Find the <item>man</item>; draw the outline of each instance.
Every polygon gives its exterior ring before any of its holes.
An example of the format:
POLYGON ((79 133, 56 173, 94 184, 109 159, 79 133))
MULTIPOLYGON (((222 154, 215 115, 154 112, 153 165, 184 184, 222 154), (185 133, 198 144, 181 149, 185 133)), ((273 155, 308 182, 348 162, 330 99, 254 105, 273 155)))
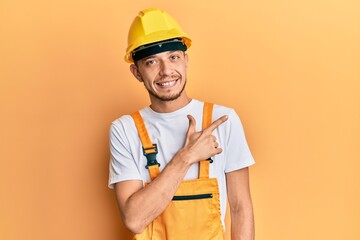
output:
POLYGON ((143 83, 149 94, 151 105, 133 114, 123 116, 113 122, 110 131, 110 143, 111 153, 109 187, 115 188, 118 203, 124 224, 134 234, 134 239, 168 239, 172 240, 193 239, 200 240, 223 239, 226 204, 228 199, 231 216, 231 239, 254 240, 254 229, 252 203, 250 195, 248 166, 252 165, 254 161, 247 145, 240 120, 234 110, 222 106, 205 103, 188 97, 185 90, 188 61, 187 49, 191 44, 191 40, 170 15, 160 9, 152 8, 141 11, 130 27, 125 61, 131 63, 130 70, 136 79, 143 83))

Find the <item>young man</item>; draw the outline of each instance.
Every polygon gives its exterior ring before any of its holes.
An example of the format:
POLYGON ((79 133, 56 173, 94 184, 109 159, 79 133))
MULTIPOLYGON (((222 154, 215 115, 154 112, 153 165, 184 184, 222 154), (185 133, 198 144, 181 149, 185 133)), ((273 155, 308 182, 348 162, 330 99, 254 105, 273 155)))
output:
POLYGON ((228 199, 231 216, 231 239, 254 240, 254 226, 252 204, 250 195, 248 166, 252 165, 254 161, 247 145, 240 120, 234 110, 226 107, 206 103, 190 98, 186 93, 188 58, 186 51, 191 45, 191 41, 172 17, 160 9, 152 8, 140 12, 130 27, 128 45, 125 60, 131 64, 130 69, 136 79, 143 83, 149 94, 151 105, 133 114, 123 116, 113 122, 110 131, 110 143, 111 153, 109 187, 115 188, 121 215, 126 227, 135 234, 134 239, 184 240, 193 239, 205 240, 216 239, 223 239, 226 204, 228 199))

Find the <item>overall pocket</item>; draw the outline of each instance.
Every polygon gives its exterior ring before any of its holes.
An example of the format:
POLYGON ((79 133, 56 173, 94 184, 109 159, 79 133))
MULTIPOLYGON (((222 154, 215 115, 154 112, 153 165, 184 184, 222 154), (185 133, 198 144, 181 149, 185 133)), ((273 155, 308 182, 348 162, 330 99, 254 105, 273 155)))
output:
POLYGON ((192 200, 202 199, 211 198, 213 197, 213 194, 209 193, 204 194, 188 195, 178 196, 174 196, 172 200, 175 201, 192 200))
POLYGON ((203 194, 179 195, 175 195, 165 211, 154 221, 153 230, 153 239, 180 240, 197 239, 206 240, 210 239, 212 225, 216 216, 213 194, 211 193, 201 193, 203 194))

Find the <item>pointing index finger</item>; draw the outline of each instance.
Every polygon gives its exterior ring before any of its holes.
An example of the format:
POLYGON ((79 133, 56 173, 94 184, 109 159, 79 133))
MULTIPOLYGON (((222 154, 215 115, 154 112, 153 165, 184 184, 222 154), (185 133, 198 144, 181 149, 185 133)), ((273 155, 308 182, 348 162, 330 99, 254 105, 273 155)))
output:
POLYGON ((214 121, 212 124, 205 129, 204 128, 204 132, 208 132, 212 133, 217 127, 223 123, 228 120, 228 116, 227 115, 223 115, 223 116, 214 121))

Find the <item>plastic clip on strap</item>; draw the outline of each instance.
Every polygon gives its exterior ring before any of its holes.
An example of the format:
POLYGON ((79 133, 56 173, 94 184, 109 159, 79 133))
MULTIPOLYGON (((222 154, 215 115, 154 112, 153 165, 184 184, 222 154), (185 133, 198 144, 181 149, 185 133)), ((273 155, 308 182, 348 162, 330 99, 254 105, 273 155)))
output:
POLYGON ((158 153, 157 149, 157 145, 155 144, 153 144, 151 148, 144 148, 143 146, 143 153, 144 155, 147 159, 147 165, 145 167, 147 170, 149 166, 158 165, 160 168, 160 164, 157 162, 156 157, 157 153, 158 153))
POLYGON ((157 162, 156 157, 157 153, 158 153, 156 144, 153 144, 151 148, 144 148, 143 146, 143 153, 147 159, 147 165, 144 167, 149 170, 150 177, 152 180, 156 178, 160 173, 159 166, 160 168, 160 163, 157 162))
POLYGON ((156 178, 160 173, 159 166, 161 165, 157 162, 156 158, 156 154, 158 153, 157 149, 157 145, 152 143, 149 136, 145 126, 145 124, 139 112, 136 112, 132 114, 131 115, 134 121, 143 147, 143 153, 147 159, 147 165, 145 166, 149 171, 150 177, 152 180, 156 178))

